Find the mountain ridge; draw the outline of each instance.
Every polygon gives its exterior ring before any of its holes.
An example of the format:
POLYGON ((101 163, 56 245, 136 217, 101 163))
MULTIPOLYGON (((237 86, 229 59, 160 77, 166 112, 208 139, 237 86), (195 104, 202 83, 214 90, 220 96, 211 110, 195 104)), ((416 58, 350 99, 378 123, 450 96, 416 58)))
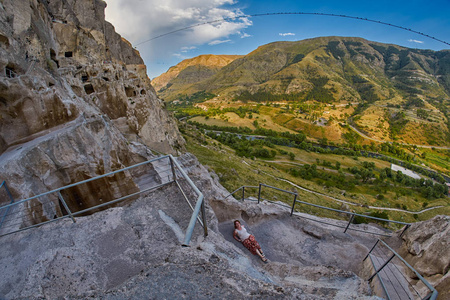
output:
MULTIPOLYGON (((448 109, 450 105, 450 50, 433 51, 408 48, 396 45, 369 41, 362 38, 352 37, 321 37, 294 42, 275 42, 263 45, 246 55, 234 60, 208 76, 195 74, 192 67, 183 69, 161 89, 157 89, 159 96, 167 101, 179 100, 203 92, 218 101, 228 102, 233 101, 267 103, 282 101, 298 104, 308 101, 326 105, 338 105, 354 104, 358 105, 352 113, 356 125, 362 129, 366 126, 380 127, 380 132, 376 138, 382 140, 383 136, 391 135, 390 141, 394 141, 396 135, 408 135, 408 125, 412 128, 420 127, 422 131, 420 136, 429 136, 428 131, 433 131, 433 139, 440 145, 447 144, 446 140, 450 140, 448 109), (377 118, 385 124, 367 124, 361 120, 377 118)), ((413 142, 414 137, 410 135, 405 138, 405 142, 413 142)), ((420 138, 415 144, 423 143, 426 138, 420 138)), ((433 145, 430 139, 428 144, 433 145)))
POLYGON ((175 78, 185 69, 191 66, 203 66, 211 68, 220 68, 228 64, 234 60, 243 56, 241 55, 221 55, 205 54, 201 55, 188 59, 184 60, 175 66, 170 67, 168 71, 153 79, 152 82, 153 87, 157 90, 159 90, 168 84, 171 80, 175 78))

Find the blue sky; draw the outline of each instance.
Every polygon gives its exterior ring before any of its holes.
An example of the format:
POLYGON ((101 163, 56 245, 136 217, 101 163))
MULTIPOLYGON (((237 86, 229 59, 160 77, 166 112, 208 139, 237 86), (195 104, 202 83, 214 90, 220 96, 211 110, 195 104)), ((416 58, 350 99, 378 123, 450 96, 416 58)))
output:
POLYGON ((397 44, 405 47, 437 50, 450 49, 450 46, 411 32, 371 22, 328 16, 296 15, 281 15, 241 18, 193 27, 146 42, 150 39, 169 32, 198 24, 220 19, 246 15, 283 12, 309 12, 345 15, 372 19, 412 29, 450 43, 450 0, 370 1, 297 1, 279 0, 275 1, 261 0, 105 0, 108 5, 106 9, 106 19, 114 25, 117 32, 130 41, 140 52, 147 66, 149 78, 154 78, 186 58, 191 58, 201 54, 247 54, 262 45, 276 41, 293 41, 322 36, 354 36, 380 42, 397 44))

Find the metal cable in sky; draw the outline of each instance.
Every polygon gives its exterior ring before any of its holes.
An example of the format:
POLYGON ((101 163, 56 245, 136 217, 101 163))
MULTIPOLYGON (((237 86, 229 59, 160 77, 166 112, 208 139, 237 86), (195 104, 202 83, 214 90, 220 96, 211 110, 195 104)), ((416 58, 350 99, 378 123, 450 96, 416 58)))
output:
POLYGON ((307 12, 270 12, 268 13, 252 14, 246 15, 242 15, 234 17, 225 18, 209 21, 185 27, 175 30, 153 37, 149 39, 135 44, 135 46, 138 46, 148 42, 171 34, 182 31, 208 24, 212 24, 227 21, 231 21, 236 19, 240 19, 252 17, 272 16, 277 15, 311 15, 326 16, 346 18, 359 20, 371 22, 393 27, 408 31, 434 40, 447 45, 450 46, 450 43, 445 41, 421 32, 412 29, 397 25, 377 20, 360 17, 351 16, 338 14, 327 13, 307 12))

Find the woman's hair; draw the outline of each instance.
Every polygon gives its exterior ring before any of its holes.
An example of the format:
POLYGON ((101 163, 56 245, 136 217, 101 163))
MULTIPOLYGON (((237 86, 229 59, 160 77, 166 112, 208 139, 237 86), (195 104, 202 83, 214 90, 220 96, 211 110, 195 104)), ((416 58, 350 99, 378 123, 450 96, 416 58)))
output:
POLYGON ((234 223, 234 227, 237 228, 236 223, 242 224, 241 223, 239 220, 235 220, 234 223))

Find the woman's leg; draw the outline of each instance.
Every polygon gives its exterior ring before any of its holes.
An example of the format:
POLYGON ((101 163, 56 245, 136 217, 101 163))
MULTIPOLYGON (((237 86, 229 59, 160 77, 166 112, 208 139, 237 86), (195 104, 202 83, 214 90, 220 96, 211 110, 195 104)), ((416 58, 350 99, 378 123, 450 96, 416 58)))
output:
POLYGON ((259 257, 264 261, 267 261, 267 258, 265 258, 264 254, 263 254, 261 249, 256 249, 256 252, 259 257))

